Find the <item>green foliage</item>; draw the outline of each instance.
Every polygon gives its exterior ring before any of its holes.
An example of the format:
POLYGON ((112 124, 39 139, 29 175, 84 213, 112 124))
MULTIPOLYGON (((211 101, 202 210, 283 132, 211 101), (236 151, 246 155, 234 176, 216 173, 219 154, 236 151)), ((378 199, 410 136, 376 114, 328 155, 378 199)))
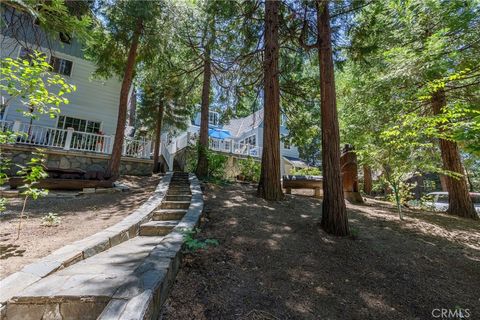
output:
POLYGON ((311 175, 318 176, 322 175, 320 168, 312 167, 308 167, 306 168, 294 168, 291 172, 292 175, 311 175))
POLYGON ((480 120, 479 116, 480 88, 478 84, 480 80, 478 34, 480 30, 480 8, 477 1, 433 1, 413 0, 401 4, 396 1, 375 1, 361 9, 355 17, 355 23, 350 31, 352 45, 346 53, 349 60, 337 77, 342 139, 353 144, 358 152, 360 161, 383 171, 387 165, 392 169, 392 180, 418 170, 426 172, 440 172, 441 163, 437 143, 438 137, 456 141, 463 150, 472 154, 478 153, 480 120), (432 108, 432 96, 441 89, 445 92, 446 105, 437 115, 432 108))
MULTIPOLYGON (((207 179, 215 181, 225 181, 225 168, 228 160, 227 156, 217 153, 207 149, 205 150, 209 164, 208 171, 208 175, 207 179)), ((186 170, 189 172, 194 172, 197 164, 198 158, 198 152, 201 147, 199 143, 194 146, 189 146, 187 150, 187 157, 186 170)))
POLYGON ((22 221, 25 211, 28 198, 35 200, 48 194, 48 190, 44 189, 37 188, 36 186, 40 180, 47 177, 49 175, 44 171, 45 166, 44 165, 46 161, 44 152, 43 154, 41 149, 37 149, 37 152, 33 152, 33 156, 26 166, 16 165, 21 168, 17 174, 22 177, 25 182, 25 184, 20 187, 22 191, 21 193, 24 197, 23 206, 19 218, 19 222, 17 232, 17 240, 20 236, 21 226, 22 221))
MULTIPOLYGON (((32 20, 37 20, 38 24, 42 26, 42 30, 55 37, 58 37, 58 32, 62 32, 69 35, 82 40, 87 39, 89 35, 88 29, 91 24, 92 20, 89 14, 89 3, 86 1, 76 1, 54 0, 47 1, 31 0, 2 0, 2 5, 5 4, 5 7, 2 6, 2 11, 9 7, 14 9, 18 12, 26 13, 32 20)), ((14 26, 19 30, 7 29, 11 32, 25 32, 23 28, 18 28, 18 22, 14 26)), ((0 24, 2 28, 9 28, 8 22, 4 27, 3 20, 0 24)), ((26 39, 22 39, 15 33, 14 38, 26 41, 26 39)), ((25 25, 31 26, 24 22, 25 25)))
POLYGON ((207 154, 208 162, 209 164, 208 169, 208 173, 209 177, 219 178, 223 179, 225 176, 225 167, 227 163, 228 159, 228 157, 224 155, 216 153, 212 151, 208 151, 207 154))
POLYGON ((260 178, 261 166, 261 162, 257 161, 252 157, 249 156, 245 159, 240 159, 239 161, 240 173, 244 178, 244 180, 254 182, 258 182, 260 178))
POLYGON ((200 240, 195 238, 195 237, 201 230, 197 228, 193 229, 187 229, 183 231, 184 240, 186 249, 189 252, 194 252, 201 249, 206 249, 211 246, 218 246, 219 244, 218 240, 214 239, 210 239, 200 240))
POLYGON ((43 217, 42 218, 42 225, 50 227, 51 226, 56 226, 60 224, 61 222, 61 218, 55 213, 49 212, 48 214, 43 217))
POLYGON ((48 113, 52 119, 60 113, 60 105, 70 103, 64 95, 72 92, 76 90, 76 86, 68 84, 62 76, 50 72, 51 66, 47 63, 44 53, 36 51, 27 59, 20 59, 5 58, 0 61, 0 72, 2 76, 0 80, 0 90, 6 92, 9 97, 5 102, 6 106, 13 98, 20 98, 23 105, 25 105, 27 109, 17 111, 22 112, 25 117, 37 118, 39 114, 43 114, 48 113))
MULTIPOLYGON (((397 206, 400 205, 404 206, 408 201, 412 199, 412 190, 415 186, 412 184, 401 181, 398 185, 398 204, 397 201, 397 196, 394 191, 394 194, 388 194, 387 196, 387 200, 397 205, 397 206)), ((393 183, 388 183, 389 185, 393 190, 393 183)))

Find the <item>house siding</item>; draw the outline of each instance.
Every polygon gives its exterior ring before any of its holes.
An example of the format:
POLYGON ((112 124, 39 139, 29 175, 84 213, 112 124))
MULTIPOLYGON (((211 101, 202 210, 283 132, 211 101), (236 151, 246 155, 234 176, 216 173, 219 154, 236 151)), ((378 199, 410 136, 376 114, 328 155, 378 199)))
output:
MULTIPOLYGON (((92 75, 95 70, 95 65, 91 62, 65 53, 53 51, 54 56, 74 61, 71 76, 63 76, 67 82, 76 86, 76 91, 64 96, 71 102, 69 104, 60 106, 61 112, 59 114, 82 119, 101 122, 101 129, 104 134, 111 135, 115 133, 118 111, 119 98, 121 86, 121 81, 117 78, 112 78, 105 80, 91 79, 92 75)), ((26 107, 18 100, 12 100, 7 108, 4 120, 12 121, 19 120, 24 122, 28 120, 16 109, 26 110, 26 107)), ((43 115, 33 122, 36 125, 56 127, 57 123, 57 118, 52 119, 47 115, 43 115)), ((13 58, 17 58, 20 50, 20 45, 14 51, 10 53, 5 50, 1 50, 0 55, 3 58, 9 56, 13 58)), ((9 38, 4 38, 0 34, 2 44, 15 41, 9 38)), ((43 49, 42 51, 46 52, 50 59, 50 50, 43 49)))

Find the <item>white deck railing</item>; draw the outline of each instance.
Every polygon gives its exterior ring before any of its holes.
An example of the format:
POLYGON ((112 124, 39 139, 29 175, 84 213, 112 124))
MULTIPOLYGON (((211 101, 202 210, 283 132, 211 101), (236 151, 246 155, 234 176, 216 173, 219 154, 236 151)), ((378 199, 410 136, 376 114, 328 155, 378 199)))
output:
MULTIPOLYGON (((225 153, 247 156, 258 157, 262 157, 262 148, 260 147, 249 144, 235 142, 231 139, 225 139, 209 138, 209 149, 215 151, 225 153)), ((168 157, 163 153, 168 150, 168 156, 172 155, 189 145, 195 144, 199 134, 187 132, 176 137, 172 137, 170 144, 168 146, 164 146, 161 151, 165 158, 168 157)), ((168 141, 169 137, 166 135, 162 137, 163 141, 168 141)))
MULTIPOLYGON (((57 148, 65 150, 70 150, 90 152, 105 154, 111 154, 113 146, 114 136, 75 131, 73 128, 61 129, 30 124, 17 121, 13 122, 0 120, 0 131, 10 131, 18 134, 15 140, 15 143, 51 148, 57 148)), ((152 147, 151 140, 136 140, 129 137, 125 138, 122 153, 123 156, 139 158, 150 159, 152 147)))
POLYGON ((149 140, 137 140, 130 138, 125 138, 124 144, 123 147, 123 155, 126 156, 138 158, 150 158, 152 147, 152 142, 149 140))

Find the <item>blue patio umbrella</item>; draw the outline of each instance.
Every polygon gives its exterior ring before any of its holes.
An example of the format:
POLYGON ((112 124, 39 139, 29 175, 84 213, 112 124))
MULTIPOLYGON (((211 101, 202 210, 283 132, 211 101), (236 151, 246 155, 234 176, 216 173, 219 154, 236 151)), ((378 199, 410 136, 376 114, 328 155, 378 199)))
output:
POLYGON ((208 133, 210 138, 223 139, 221 140, 232 137, 231 136, 230 132, 228 130, 214 129, 209 129, 209 131, 208 133))

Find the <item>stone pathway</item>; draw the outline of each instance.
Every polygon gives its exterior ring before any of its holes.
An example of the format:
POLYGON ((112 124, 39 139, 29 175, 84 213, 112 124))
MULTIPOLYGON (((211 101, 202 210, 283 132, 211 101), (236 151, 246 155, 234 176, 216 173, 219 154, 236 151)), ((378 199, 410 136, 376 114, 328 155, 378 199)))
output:
POLYGON ((174 173, 160 205, 149 216, 149 220, 139 224, 135 236, 120 243, 40 279, 14 295, 8 302, 3 311, 3 318, 10 320, 15 319, 151 319, 156 317, 179 268, 184 229, 193 228, 197 223, 203 208, 203 201, 200 188, 196 178, 185 173, 174 173))

